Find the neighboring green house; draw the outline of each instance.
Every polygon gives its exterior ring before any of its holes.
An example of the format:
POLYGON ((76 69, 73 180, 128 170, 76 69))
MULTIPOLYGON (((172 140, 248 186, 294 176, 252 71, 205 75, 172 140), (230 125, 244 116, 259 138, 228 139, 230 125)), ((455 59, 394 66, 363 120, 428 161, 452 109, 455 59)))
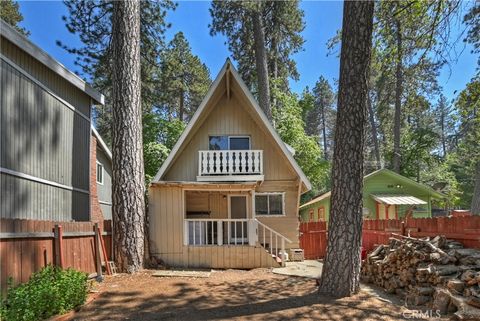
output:
MULTIPOLYGON (((431 217, 431 203, 432 199, 441 199, 445 196, 425 185, 421 184, 387 169, 382 169, 371 173, 364 178, 363 200, 364 206, 363 210, 365 219, 392 219, 405 217, 407 215, 418 218, 421 217, 431 217)), ((311 200, 299 207, 300 216, 301 222, 318 221, 328 221, 330 212, 330 200, 331 192, 327 192, 311 200)))

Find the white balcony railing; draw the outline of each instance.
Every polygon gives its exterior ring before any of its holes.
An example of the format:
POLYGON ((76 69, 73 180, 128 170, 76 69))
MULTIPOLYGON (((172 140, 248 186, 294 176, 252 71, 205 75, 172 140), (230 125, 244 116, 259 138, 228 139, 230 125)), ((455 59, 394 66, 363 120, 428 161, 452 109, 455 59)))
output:
POLYGON ((263 150, 210 150, 208 151, 199 151, 198 174, 199 177, 204 176, 218 176, 225 175, 223 176, 242 175, 263 175, 263 150))
POLYGON ((225 245, 255 245, 257 237, 257 229, 256 231, 257 221, 250 219, 184 219, 184 245, 197 246, 216 245, 220 246, 225 245))

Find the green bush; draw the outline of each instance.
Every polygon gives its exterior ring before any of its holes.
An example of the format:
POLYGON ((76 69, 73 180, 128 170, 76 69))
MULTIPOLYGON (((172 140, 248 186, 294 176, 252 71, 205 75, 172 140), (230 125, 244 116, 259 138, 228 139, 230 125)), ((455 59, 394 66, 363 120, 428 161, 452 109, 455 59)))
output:
POLYGON ((64 270, 50 265, 33 274, 28 282, 14 287, 9 287, 6 298, 2 299, 0 310, 0 319, 8 321, 29 321, 42 320, 57 314, 62 314, 79 306, 85 302, 87 294, 87 274, 71 269, 64 270))

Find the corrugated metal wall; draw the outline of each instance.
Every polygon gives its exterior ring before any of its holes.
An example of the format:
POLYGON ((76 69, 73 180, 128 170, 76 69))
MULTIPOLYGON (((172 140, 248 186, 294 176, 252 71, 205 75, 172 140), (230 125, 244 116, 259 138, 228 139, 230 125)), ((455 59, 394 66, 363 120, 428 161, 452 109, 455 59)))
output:
POLYGON ((89 219, 89 184, 90 100, 86 95, 49 69, 3 38, 1 50, 2 56, 1 63, 0 168, 28 175, 64 186, 63 188, 46 183, 19 177, 1 173, 1 218, 16 218, 65 221, 89 219), (50 93, 32 80, 29 75, 53 92, 50 93), (75 111, 66 105, 71 104, 75 111), (22 68, 28 75, 21 73, 22 68))

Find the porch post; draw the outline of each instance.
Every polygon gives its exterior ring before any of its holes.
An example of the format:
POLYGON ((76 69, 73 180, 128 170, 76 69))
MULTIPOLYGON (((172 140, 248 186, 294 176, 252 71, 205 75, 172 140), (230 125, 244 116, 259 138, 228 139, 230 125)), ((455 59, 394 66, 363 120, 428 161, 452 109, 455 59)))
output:
POLYGON ((254 219, 250 219, 248 222, 248 238, 249 246, 255 246, 257 242, 257 223, 254 219))
POLYGON ((219 220, 217 222, 217 244, 220 246, 224 245, 223 244, 223 221, 219 220))
POLYGON ((189 237, 189 222, 186 220, 184 220, 184 245, 186 246, 188 245, 189 237))

